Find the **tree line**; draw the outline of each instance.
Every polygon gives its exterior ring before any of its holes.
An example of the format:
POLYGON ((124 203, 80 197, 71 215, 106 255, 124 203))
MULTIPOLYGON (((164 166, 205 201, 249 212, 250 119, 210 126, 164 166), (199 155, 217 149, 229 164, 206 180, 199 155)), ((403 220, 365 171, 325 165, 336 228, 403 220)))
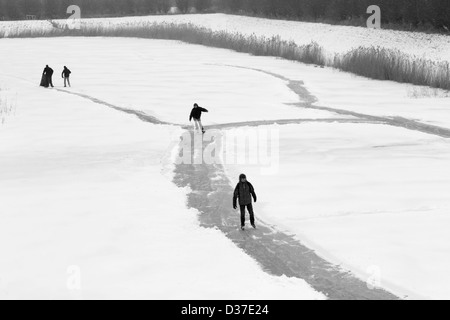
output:
POLYGON ((371 4, 380 6, 382 13, 382 24, 402 26, 412 29, 433 29, 446 30, 450 29, 450 0, 444 0, 0 0, 0 18, 6 20, 25 19, 28 14, 43 19, 63 18, 67 16, 66 10, 69 5, 77 5, 81 7, 83 17, 119 16, 155 14, 164 14, 169 12, 172 7, 177 7, 181 13, 188 13, 193 7, 198 12, 221 12, 256 15, 265 17, 309 21, 319 21, 359 25, 363 25, 368 16, 366 10, 371 4))
POLYGON ((244 13, 276 18, 284 18, 311 21, 325 21, 339 23, 346 23, 358 25, 363 25, 369 15, 365 12, 370 5, 378 5, 381 9, 382 24, 404 26, 414 29, 420 28, 427 29, 442 29, 446 30, 450 29, 450 0, 218 0, 221 9, 235 13, 244 13))
POLYGON ((83 17, 129 16, 135 15, 164 14, 168 13, 172 7, 178 7, 182 13, 188 13, 192 8, 196 8, 197 12, 204 12, 212 7, 211 0, 0 0, 0 19, 7 20, 15 20, 26 19, 27 16, 34 16, 38 19, 47 19, 64 18, 68 16, 67 9, 70 5, 75 5, 79 6, 83 17))

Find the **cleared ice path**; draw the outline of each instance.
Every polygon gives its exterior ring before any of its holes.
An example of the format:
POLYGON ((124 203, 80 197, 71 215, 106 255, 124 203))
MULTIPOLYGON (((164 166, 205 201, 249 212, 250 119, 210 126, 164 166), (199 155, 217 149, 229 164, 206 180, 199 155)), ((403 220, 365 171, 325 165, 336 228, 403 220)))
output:
POLYGON ((238 228, 240 225, 239 216, 232 208, 231 196, 234 192, 221 164, 211 165, 180 164, 175 167, 174 182, 181 187, 189 187, 191 191, 188 195, 187 204, 190 208, 196 208, 200 213, 199 218, 202 226, 209 228, 218 228, 240 248, 257 261, 266 272, 278 276, 284 275, 303 279, 312 287, 325 295, 330 299, 377 300, 394 300, 399 298, 383 289, 369 289, 367 283, 359 279, 350 273, 328 262, 320 257, 312 250, 303 245, 292 236, 276 230, 274 226, 270 226, 261 221, 257 221, 257 230, 242 231, 238 228))

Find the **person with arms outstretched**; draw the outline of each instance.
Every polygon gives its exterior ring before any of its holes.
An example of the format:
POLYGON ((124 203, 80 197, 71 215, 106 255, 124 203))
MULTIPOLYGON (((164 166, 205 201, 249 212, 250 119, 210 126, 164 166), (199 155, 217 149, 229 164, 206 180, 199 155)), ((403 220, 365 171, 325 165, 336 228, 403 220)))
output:
POLYGON ((201 121, 201 117, 203 112, 209 112, 208 110, 201 107, 196 103, 195 103, 190 115, 189 121, 193 121, 191 120, 194 119, 195 127, 196 130, 201 130, 204 134, 205 132, 205 131, 201 121))
POLYGON ((245 174, 241 174, 239 178, 239 182, 236 187, 234 192, 233 199, 233 207, 236 211, 237 207, 237 201, 239 198, 239 203, 241 215, 241 229, 245 231, 245 209, 247 208, 250 216, 250 220, 252 227, 256 229, 254 212, 253 208, 252 199, 256 204, 257 198, 253 185, 247 181, 247 178, 245 174))
POLYGON ((65 65, 64 68, 62 72, 62 77, 64 80, 64 88, 65 86, 66 88, 68 83, 69 87, 71 87, 70 80, 70 76, 71 72, 65 65))

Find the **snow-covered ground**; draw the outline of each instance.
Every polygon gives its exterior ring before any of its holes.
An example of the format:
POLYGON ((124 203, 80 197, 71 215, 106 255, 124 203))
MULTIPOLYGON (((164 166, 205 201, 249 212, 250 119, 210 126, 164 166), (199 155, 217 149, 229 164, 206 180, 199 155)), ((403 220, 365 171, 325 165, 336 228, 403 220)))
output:
MULTIPOLYGON (((303 280, 269 276, 253 261, 217 231, 199 228, 196 212, 185 207, 185 190, 178 189, 171 181, 170 166, 173 138, 180 134, 180 128, 169 126, 157 126, 142 122, 137 118, 75 96, 36 86, 42 64, 54 62, 54 57, 60 57, 61 63, 67 50, 64 40, 36 42, 21 39, 21 50, 2 41, 1 46, 18 59, 15 64, 2 59, 0 80, 18 93, 17 113, 0 127, 0 220, 0 299, 27 298, 49 299, 68 298, 208 299, 323 299, 322 295, 311 289, 303 280), (26 55, 23 51, 44 51, 49 44, 54 55, 26 55), (10 77, 6 73, 19 75, 23 78, 10 77), (82 291, 75 290, 80 282, 82 291)), ((99 51, 89 51, 85 58, 94 59, 99 67, 103 62, 116 71, 117 86, 110 91, 111 98, 127 94, 135 89, 122 78, 128 65, 111 53, 99 51)), ((113 81, 100 71, 83 69, 82 63, 74 68, 74 86, 90 77, 98 82, 113 81)), ((82 57, 89 44, 82 39, 76 39, 78 50, 65 60, 70 67, 76 59, 88 61, 82 57)), ((129 72, 129 77, 144 84, 147 77, 140 78, 129 72)), ((103 41, 117 46, 120 40, 103 41)), ((61 86, 61 81, 55 77, 56 86, 61 86)))
POLYGON ((352 111, 376 116, 397 117, 402 117, 431 125, 450 128, 449 92, 441 90, 386 81, 377 81, 341 72, 328 68, 322 69, 299 64, 296 68, 283 67, 282 74, 290 79, 304 81, 309 92, 319 99, 317 105, 352 111), (415 97, 415 93, 419 93, 419 97, 415 97))
POLYGON ((61 84, 60 72, 65 64, 75 71, 72 81, 78 92, 93 96, 119 106, 142 111, 168 122, 185 124, 193 103, 197 102, 211 111, 206 117, 208 124, 277 119, 304 118, 318 119, 338 116, 328 112, 294 108, 288 104, 300 102, 298 96, 288 89, 285 82, 270 75, 255 71, 250 68, 278 73, 290 79, 304 81, 308 90, 319 99, 318 105, 326 106, 380 116, 399 116, 435 125, 450 127, 450 115, 447 111, 449 99, 428 97, 418 99, 412 98, 410 92, 418 87, 390 82, 376 81, 327 68, 323 69, 273 58, 255 57, 245 54, 235 54, 227 50, 214 49, 168 41, 151 41, 144 39, 104 39, 100 38, 79 40, 70 38, 42 39, 2 39, 3 47, 11 50, 19 63, 11 64, 6 58, 0 61, 1 74, 22 79, 34 84, 39 83, 39 77, 45 64, 53 66, 56 72, 55 82, 61 84), (31 59, 28 47, 36 48, 31 59), (63 53, 56 49, 59 45, 66 49, 63 53), (103 61, 99 61, 98 56, 108 57, 103 61), (251 69, 234 68, 230 66, 237 66, 251 69))
MULTIPOLYGON (((134 17, 102 19, 87 19, 82 22, 94 26, 139 25, 145 23, 160 23, 164 22, 173 23, 190 23, 217 31, 225 30, 231 32, 237 32, 247 35, 253 34, 266 37, 279 36, 287 41, 292 40, 300 45, 315 42, 322 46, 329 53, 344 53, 361 46, 366 47, 380 47, 402 51, 413 56, 436 60, 443 60, 450 61, 450 37, 445 35, 429 34, 418 32, 411 32, 387 30, 377 30, 359 27, 330 25, 326 24, 279 20, 221 14, 204 14, 200 15, 177 15, 134 17)), ((0 29, 22 30, 31 28, 47 30, 52 28, 51 24, 45 21, 33 21, 31 22, 0 22, 0 29)))
POLYGON ((0 125, 4 123, 10 116, 14 114, 15 108, 14 96, 11 93, 1 82, 0 85, 0 125))
MULTIPOLYGON (((90 96, 121 107, 139 110, 169 122, 186 124, 192 103, 197 102, 211 111, 204 118, 205 125, 275 119, 301 119, 344 118, 331 112, 297 108, 300 98, 286 87, 287 81, 256 70, 231 67, 236 66, 264 70, 295 80, 302 80, 309 91, 318 98, 317 105, 345 109, 380 116, 400 116, 449 127, 448 99, 412 99, 407 95, 413 86, 370 80, 331 70, 265 57, 259 57, 175 42, 138 39, 56 38, 52 39, 1 39, 1 45, 15 61, 0 59, 0 81, 17 90, 17 114, 0 129, 0 193, 3 217, 0 229, 0 262, 1 293, 10 292, 10 297, 25 296, 64 297, 69 295, 65 286, 67 266, 79 265, 82 271, 83 297, 214 298, 321 298, 300 280, 269 277, 215 230, 203 230, 197 226, 196 213, 185 208, 185 192, 175 188, 167 177, 170 167, 168 160, 172 138, 180 132, 177 126, 155 126, 74 95, 37 88, 43 67, 49 63, 56 71, 55 84, 61 88, 62 80, 57 76, 65 64, 73 71, 71 91, 90 96), (233 283, 244 279, 249 285, 237 290, 233 283)), ((446 270, 450 264, 446 256, 450 249, 446 212, 450 204, 445 193, 450 183, 450 175, 444 164, 448 162, 450 147, 445 139, 399 128, 372 124, 311 123, 280 127, 280 170, 276 176, 259 176, 259 168, 229 166, 228 171, 233 182, 241 171, 247 171, 259 194, 258 215, 275 225, 296 235, 320 253, 362 275, 372 266, 380 267, 383 284, 401 294, 439 298, 450 298, 446 270)))
POLYGON ((255 71, 226 67, 225 64, 240 65, 252 60, 251 55, 230 55, 228 51, 223 50, 209 51, 216 54, 209 57, 207 48, 168 41, 151 41, 144 39, 82 39, 62 38, 64 39, 3 39, 2 44, 13 52, 20 65, 11 64, 6 60, 0 61, 0 73, 21 78, 33 84, 39 83, 42 70, 48 63, 56 70, 55 83, 61 84, 62 67, 66 65, 74 71, 72 82, 77 91, 125 108, 140 110, 168 122, 186 124, 193 104, 198 103, 203 107, 212 109, 208 119, 208 123, 219 123, 234 122, 245 116, 244 120, 307 118, 325 118, 331 116, 328 112, 298 109, 286 104, 298 102, 298 97, 289 90, 284 83, 275 78, 261 75, 255 71), (36 48, 32 58, 29 55, 28 47, 36 48), (56 49, 59 45, 64 49, 64 53, 56 49), (18 70, 26 70, 25 74, 18 70))

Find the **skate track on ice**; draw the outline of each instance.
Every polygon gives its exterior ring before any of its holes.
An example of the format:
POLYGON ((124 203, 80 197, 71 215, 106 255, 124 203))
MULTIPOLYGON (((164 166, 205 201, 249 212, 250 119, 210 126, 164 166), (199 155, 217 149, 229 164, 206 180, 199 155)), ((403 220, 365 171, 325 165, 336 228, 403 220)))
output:
MULTIPOLYGON (((255 259, 266 272, 278 276, 284 275, 303 279, 316 290, 323 293, 330 299, 372 299, 395 300, 400 298, 381 288, 369 288, 366 282, 358 278, 348 271, 323 259, 293 236, 279 231, 275 227, 258 220, 258 230, 241 231, 238 227, 240 225, 239 214, 231 208, 232 183, 225 174, 223 164, 217 164, 209 165, 181 164, 174 167, 174 183, 180 187, 189 187, 191 191, 187 196, 187 205, 199 211, 199 220, 203 227, 219 229, 242 250, 255 259)), ((385 117, 368 115, 346 110, 319 106, 315 105, 317 99, 308 92, 302 81, 291 80, 283 76, 262 70, 238 66, 227 66, 237 68, 243 68, 267 74, 287 83, 288 87, 301 98, 302 102, 292 104, 300 108, 307 108, 326 111, 336 114, 336 118, 318 119, 291 119, 265 120, 235 123, 229 123, 206 126, 205 129, 227 129, 254 126, 297 124, 312 122, 333 123, 366 123, 393 126, 434 135, 450 139, 450 129, 429 125, 401 117, 385 117)), ((63 89, 55 89, 59 91, 78 96, 128 114, 133 114, 143 121, 158 125, 170 125, 179 126, 187 130, 191 130, 190 126, 161 121, 140 111, 119 107, 91 96, 63 89)), ((205 144, 203 149, 209 145, 205 144)))
MULTIPOLYGON (((316 105, 317 98, 310 94, 308 90, 304 87, 303 81, 292 80, 278 74, 259 69, 238 66, 224 65, 217 65, 222 66, 251 70, 269 75, 287 83, 288 88, 300 97, 304 101, 290 104, 296 107, 310 109, 325 111, 346 117, 347 118, 313 119, 288 119, 266 120, 221 124, 205 126, 206 129, 218 129, 235 128, 249 126, 257 126, 279 124, 279 125, 288 124, 298 124, 306 122, 331 122, 354 123, 368 123, 393 126, 446 138, 450 138, 450 129, 438 126, 430 125, 413 120, 401 117, 397 117, 375 116, 367 114, 359 113, 343 109, 339 109, 316 105)), ((142 120, 155 124, 179 126, 189 130, 190 126, 162 121, 141 111, 123 108, 109 103, 88 95, 63 89, 55 88, 58 91, 78 96, 89 100, 93 102, 107 106, 116 110, 135 115, 142 120)))

